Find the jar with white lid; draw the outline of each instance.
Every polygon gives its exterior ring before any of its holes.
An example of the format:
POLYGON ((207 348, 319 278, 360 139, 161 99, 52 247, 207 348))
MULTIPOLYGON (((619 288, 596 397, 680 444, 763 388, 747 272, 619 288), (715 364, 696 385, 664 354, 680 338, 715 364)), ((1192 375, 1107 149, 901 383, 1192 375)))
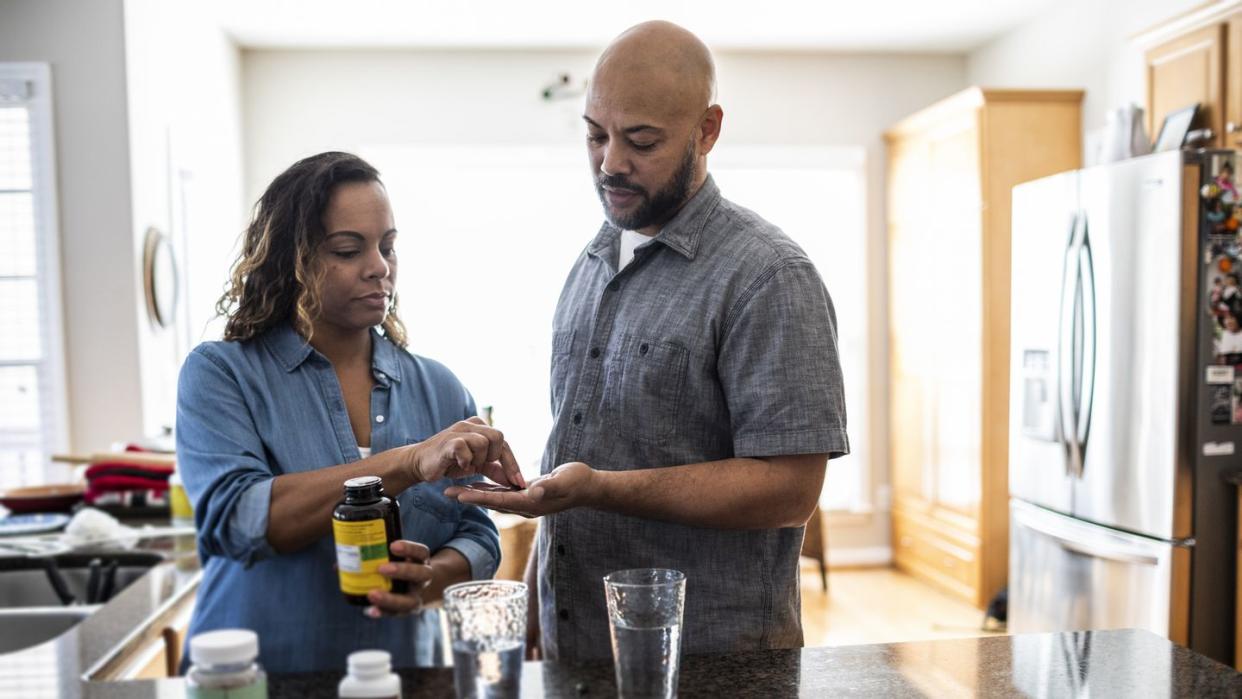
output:
POLYGON ((243 629, 223 629, 195 635, 190 641, 190 657, 192 664, 186 676, 187 697, 191 699, 268 699, 266 675, 256 660, 258 655, 258 638, 254 631, 243 629))
POLYGON ((385 650, 364 650, 352 653, 347 657, 348 673, 338 686, 338 696, 342 699, 400 699, 401 693, 400 677, 391 671, 391 655, 385 650))

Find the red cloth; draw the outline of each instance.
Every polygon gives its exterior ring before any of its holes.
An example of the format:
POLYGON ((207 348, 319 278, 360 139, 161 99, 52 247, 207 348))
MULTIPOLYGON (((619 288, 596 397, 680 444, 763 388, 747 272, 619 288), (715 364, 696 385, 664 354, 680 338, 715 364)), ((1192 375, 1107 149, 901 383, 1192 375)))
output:
POLYGON ((166 481, 174 471, 174 467, 170 465, 148 464, 138 464, 121 461, 116 462, 101 462, 93 464, 85 470, 85 477, 89 480, 123 469, 126 473, 141 472, 149 475, 144 477, 166 481))
POLYGON ((145 490, 166 491, 169 487, 167 481, 160 481, 147 478, 119 475, 103 475, 88 479, 88 490, 97 492, 135 490, 145 490))

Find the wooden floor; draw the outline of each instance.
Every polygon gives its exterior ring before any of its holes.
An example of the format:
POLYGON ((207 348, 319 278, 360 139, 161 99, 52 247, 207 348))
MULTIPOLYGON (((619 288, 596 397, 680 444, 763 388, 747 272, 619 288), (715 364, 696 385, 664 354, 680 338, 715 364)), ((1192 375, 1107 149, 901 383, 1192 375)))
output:
POLYGON ((993 635, 982 630, 983 612, 964 602, 900 572, 887 568, 829 571, 829 592, 825 596, 814 563, 803 566, 801 585, 805 646, 831 646, 969 637, 993 635))

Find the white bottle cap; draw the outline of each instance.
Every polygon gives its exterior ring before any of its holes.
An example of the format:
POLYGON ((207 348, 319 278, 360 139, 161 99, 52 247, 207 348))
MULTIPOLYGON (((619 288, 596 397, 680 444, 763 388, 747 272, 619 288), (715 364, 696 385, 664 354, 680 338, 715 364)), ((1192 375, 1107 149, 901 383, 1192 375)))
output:
POLYGON ((190 641, 190 654, 193 664, 212 665, 225 665, 246 663, 254 660, 258 654, 258 638, 255 632, 245 629, 225 629, 195 635, 190 641))
POLYGON ((348 670, 351 675, 374 677, 387 674, 391 669, 391 657, 389 651, 379 650, 364 650, 350 653, 347 659, 348 670))

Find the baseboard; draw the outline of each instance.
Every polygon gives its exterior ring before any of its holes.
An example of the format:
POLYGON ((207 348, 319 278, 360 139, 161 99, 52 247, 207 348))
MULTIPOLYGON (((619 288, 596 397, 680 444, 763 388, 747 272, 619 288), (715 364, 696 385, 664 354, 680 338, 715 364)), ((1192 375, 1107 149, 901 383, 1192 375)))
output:
POLYGON ((834 548, 830 546, 828 552, 828 564, 830 568, 849 568, 886 566, 891 564, 893 559, 891 547, 834 548))

